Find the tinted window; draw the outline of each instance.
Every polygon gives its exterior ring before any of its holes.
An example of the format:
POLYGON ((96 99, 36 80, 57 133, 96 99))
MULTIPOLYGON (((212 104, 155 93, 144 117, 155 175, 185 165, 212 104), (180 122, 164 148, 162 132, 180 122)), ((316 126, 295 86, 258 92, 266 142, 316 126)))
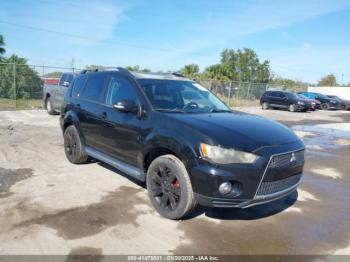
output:
POLYGON ((271 97, 279 97, 277 92, 270 92, 269 95, 271 97))
POLYGON ((103 75, 90 75, 92 76, 88 76, 87 82, 84 89, 82 94, 82 98, 95 101, 101 101, 102 96, 105 84, 106 84, 107 76, 103 75))
POLYGON ((112 105, 116 103, 121 100, 132 100, 136 102, 138 102, 138 97, 136 91, 131 83, 126 79, 122 77, 113 76, 110 81, 108 87, 107 95, 106 96, 106 104, 108 105, 112 105))
POLYGON ((79 97, 81 93, 81 92, 86 80, 86 78, 87 77, 84 76, 76 78, 73 84, 73 88, 72 95, 74 97, 79 97))
POLYGON ((62 86, 63 86, 63 83, 67 80, 65 80, 67 76, 66 74, 63 74, 60 79, 59 85, 62 86))
POLYGON ((144 89, 145 93, 155 109, 158 110, 181 110, 182 112, 201 113, 205 113, 212 112, 216 110, 229 110, 229 108, 224 104, 214 95, 198 83, 190 81, 176 80, 143 79, 138 79, 138 81, 144 89))

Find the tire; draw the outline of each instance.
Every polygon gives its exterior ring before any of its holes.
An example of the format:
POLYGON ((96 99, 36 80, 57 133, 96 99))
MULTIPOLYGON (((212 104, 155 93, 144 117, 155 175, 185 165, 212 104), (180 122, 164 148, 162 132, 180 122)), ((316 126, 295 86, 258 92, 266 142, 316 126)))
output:
POLYGON ((173 155, 163 155, 154 160, 149 167, 146 180, 149 198, 152 204, 159 214, 169 219, 177 220, 182 218, 191 212, 196 207, 196 203, 190 179, 187 171, 182 161, 173 155))
POLYGON ((295 104, 291 104, 290 106, 289 104, 288 110, 291 112, 296 112, 297 110, 297 108, 295 104))
POLYGON ((57 114, 56 111, 55 111, 51 100, 50 97, 47 97, 45 104, 46 106, 47 113, 50 115, 55 115, 57 114))
POLYGON ((84 152, 82 143, 78 132, 75 126, 73 125, 72 125, 67 127, 64 133, 64 147, 66 156, 69 161, 74 164, 80 164, 88 161, 88 155, 84 152))
POLYGON ((269 104, 267 102, 263 102, 265 103, 262 103, 262 109, 265 110, 269 109, 269 104))
POLYGON ((325 110, 329 110, 330 109, 330 105, 328 103, 325 103, 321 104, 321 109, 325 110))

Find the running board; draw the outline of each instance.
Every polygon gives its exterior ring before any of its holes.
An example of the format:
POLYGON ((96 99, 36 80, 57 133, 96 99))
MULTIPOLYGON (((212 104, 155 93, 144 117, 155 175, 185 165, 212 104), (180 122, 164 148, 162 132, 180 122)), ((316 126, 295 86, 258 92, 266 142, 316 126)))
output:
POLYGON ((131 165, 115 159, 110 156, 100 152, 90 147, 85 147, 85 152, 90 156, 108 164, 129 175, 143 182, 145 181, 145 174, 141 173, 139 169, 131 165))

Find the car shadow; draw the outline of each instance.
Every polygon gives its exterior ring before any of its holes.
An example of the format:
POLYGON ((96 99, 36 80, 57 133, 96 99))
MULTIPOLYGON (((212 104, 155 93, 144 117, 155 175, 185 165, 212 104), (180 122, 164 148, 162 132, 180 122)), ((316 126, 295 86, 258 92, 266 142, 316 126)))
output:
POLYGON ((114 167, 108 164, 92 158, 91 163, 96 163, 101 166, 115 173, 119 176, 119 175, 122 176, 130 181, 135 184, 146 189, 146 183, 139 180, 129 175, 114 167))
POLYGON ((254 220, 263 218, 271 216, 281 212, 292 206, 297 200, 299 192, 295 191, 287 196, 278 200, 268 203, 261 205, 254 206, 246 209, 238 208, 215 208, 199 206, 188 216, 183 220, 194 218, 204 214, 206 217, 223 220, 254 220))
MULTIPOLYGON (((285 210, 293 205, 297 200, 299 192, 295 191, 287 196, 278 200, 268 203, 261 205, 254 206, 246 209, 238 208, 215 208, 200 206, 199 205, 187 216, 181 220, 189 220, 195 218, 204 214, 207 217, 215 219, 226 220, 254 220, 272 216, 285 210)), ((102 167, 107 169, 127 179, 131 182, 147 190, 145 181, 144 183, 131 176, 108 164, 95 159, 90 159, 87 164, 90 163, 96 163, 102 167)))

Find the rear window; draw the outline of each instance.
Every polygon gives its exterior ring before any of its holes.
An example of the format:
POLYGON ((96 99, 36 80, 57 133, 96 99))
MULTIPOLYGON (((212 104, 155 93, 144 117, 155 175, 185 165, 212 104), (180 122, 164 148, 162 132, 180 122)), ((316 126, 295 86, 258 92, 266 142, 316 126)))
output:
POLYGON ((87 82, 84 89, 82 94, 81 97, 88 100, 97 101, 101 101, 101 100, 105 85, 107 81, 107 76, 103 75, 91 75, 93 76, 88 76, 87 82))
POLYGON ((72 95, 74 97, 80 97, 80 95, 86 81, 86 77, 84 76, 76 78, 73 84, 73 88, 72 95))

